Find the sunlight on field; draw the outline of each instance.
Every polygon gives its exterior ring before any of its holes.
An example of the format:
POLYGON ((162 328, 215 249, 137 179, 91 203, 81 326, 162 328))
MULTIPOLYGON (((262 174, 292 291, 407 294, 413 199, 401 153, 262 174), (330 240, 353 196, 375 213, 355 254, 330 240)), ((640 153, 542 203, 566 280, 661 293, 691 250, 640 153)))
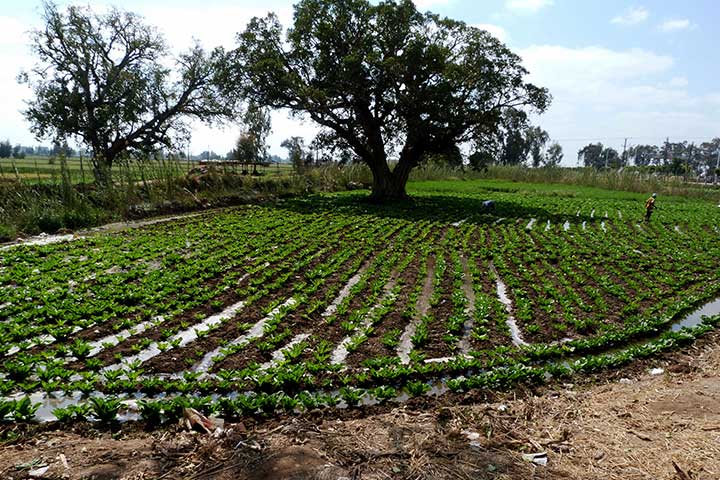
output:
POLYGON ((400 400, 415 395, 481 387, 498 388, 520 381, 533 382, 598 370, 679 345, 711 329, 718 315, 687 332, 670 329, 689 311, 720 296, 717 207, 701 201, 663 199, 651 223, 642 223, 642 196, 591 189, 492 182, 419 182, 412 184, 414 203, 383 207, 367 204, 354 192, 283 201, 275 205, 241 207, 115 233, 101 233, 46 246, 19 246, 0 251, 0 348, 3 397, 30 395, 42 404, 43 417, 82 414, 86 394, 144 398, 139 414, 153 422, 158 409, 170 412, 189 402, 203 409, 212 404, 230 416, 255 412, 400 400), (57 392, 58 401, 42 392, 57 392), (492 209, 482 202, 493 199, 492 209))

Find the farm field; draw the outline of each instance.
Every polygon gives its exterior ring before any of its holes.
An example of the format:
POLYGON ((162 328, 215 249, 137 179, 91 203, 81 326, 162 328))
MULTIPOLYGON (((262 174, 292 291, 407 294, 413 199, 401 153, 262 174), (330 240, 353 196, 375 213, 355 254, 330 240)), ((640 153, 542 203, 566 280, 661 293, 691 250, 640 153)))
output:
MULTIPOLYGON (((19 179, 25 182, 35 183, 58 182, 62 174, 61 162, 57 158, 51 163, 50 157, 28 157, 23 159, 14 159, 4 158, 0 159, 0 180, 5 179, 12 180, 19 179)), ((112 169, 114 176, 126 180, 128 176, 138 181, 162 178, 166 178, 168 174, 180 176, 184 175, 190 170, 198 166, 201 162, 181 160, 177 161, 169 160, 165 161, 149 160, 144 162, 132 162, 129 167, 117 164, 112 169)), ((69 179, 74 183, 87 183, 93 181, 93 168, 90 158, 69 157, 66 162, 69 179)), ((271 175, 292 174, 293 170, 291 164, 281 164, 275 163, 267 166, 259 165, 256 170, 263 175, 271 175)), ((242 171, 242 165, 225 165, 220 164, 218 168, 229 172, 238 173, 242 171)))
POLYGON ((228 419, 331 407, 390 404, 425 395, 442 399, 443 394, 483 388, 491 390, 591 374, 682 346, 713 330, 720 319, 720 241, 720 210, 715 204, 679 198, 658 198, 659 207, 650 223, 641 223, 644 195, 568 186, 519 184, 495 181, 413 182, 411 206, 375 206, 360 201, 366 193, 346 193, 285 200, 272 205, 240 207, 112 233, 100 233, 47 245, 19 245, 0 249, 0 421, 141 419, 152 426, 175 421, 187 406, 228 419), (488 198, 496 202, 492 210, 482 204, 488 198))

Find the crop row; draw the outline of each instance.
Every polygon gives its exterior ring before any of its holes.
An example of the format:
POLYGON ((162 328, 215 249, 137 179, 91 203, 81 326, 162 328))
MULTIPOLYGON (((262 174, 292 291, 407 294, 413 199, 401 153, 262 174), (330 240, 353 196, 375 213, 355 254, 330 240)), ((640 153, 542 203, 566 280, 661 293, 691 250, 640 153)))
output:
MULTIPOLYGON (((628 206, 608 199, 593 207, 575 199, 536 196, 530 201, 511 192, 498 192, 497 211, 461 208, 477 204, 478 194, 443 200, 446 209, 438 208, 436 197, 420 197, 415 208, 392 209, 358 204, 343 197, 319 197, 312 206, 300 200, 273 207, 243 207, 218 214, 53 245, 6 249, 0 255, 0 395, 6 396, 4 417, 19 419, 32 413, 21 403, 24 394, 43 395, 61 392, 97 399, 57 413, 65 418, 109 417, 130 394, 204 397, 220 394, 209 403, 220 409, 266 411, 332 401, 361 402, 368 391, 376 401, 393 398, 403 390, 411 396, 437 387, 440 378, 449 378, 447 389, 502 385, 514 378, 535 378, 536 372, 563 375, 560 365, 573 364, 572 371, 589 371, 594 364, 585 359, 619 347, 632 352, 634 343, 658 335, 679 343, 687 334, 663 333, 686 312, 720 295, 720 246, 704 209, 693 215, 682 203, 667 209, 673 225, 658 222, 637 227, 628 206), (571 220, 576 228, 562 229, 562 222, 571 220)), ((167 399, 148 402, 146 415, 174 408, 167 399)))

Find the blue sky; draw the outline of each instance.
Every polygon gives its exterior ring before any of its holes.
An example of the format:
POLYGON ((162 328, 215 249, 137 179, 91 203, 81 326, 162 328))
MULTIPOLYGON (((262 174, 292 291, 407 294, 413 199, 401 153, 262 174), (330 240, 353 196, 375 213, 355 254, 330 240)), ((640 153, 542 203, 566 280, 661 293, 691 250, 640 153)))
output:
MULTIPOLYGON (((620 0, 416 0, 417 7, 483 27, 497 36, 522 57, 533 82, 550 89, 555 101, 547 112, 533 120, 562 144, 565 154, 564 165, 575 165, 578 149, 591 141, 622 148, 624 138, 629 137, 628 144, 657 143, 665 139, 698 141, 720 136, 720 64, 717 60, 716 47, 720 38, 716 28, 720 21, 720 3, 715 0, 631 2, 620 0)), ((291 18, 291 1, 160 0, 100 2, 84 0, 98 11, 112 5, 144 15, 148 23, 158 27, 178 52, 187 47, 195 36, 207 48, 220 45, 232 48, 235 34, 253 16, 274 10, 287 26, 291 18)), ((19 111, 30 94, 27 88, 16 84, 15 78, 20 69, 30 66, 33 60, 28 51, 26 31, 40 26, 41 2, 0 0, 0 92, 0 138, 27 145, 37 144, 19 111)), ((198 124, 194 129, 191 149, 197 153, 209 147, 218 152, 229 151, 238 132, 238 126, 211 129, 198 124)), ((273 132, 270 139, 271 152, 284 155, 280 142, 291 135, 313 136, 315 129, 310 122, 301 123, 288 119, 286 113, 278 112, 273 115, 273 132)), ((74 2, 58 1, 62 5, 74 2)))

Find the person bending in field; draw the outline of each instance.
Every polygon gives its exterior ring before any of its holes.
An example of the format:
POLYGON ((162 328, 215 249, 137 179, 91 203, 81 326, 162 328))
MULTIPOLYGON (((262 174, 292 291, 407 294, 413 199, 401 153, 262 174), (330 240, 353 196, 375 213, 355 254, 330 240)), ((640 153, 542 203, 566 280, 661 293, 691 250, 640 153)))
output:
POLYGON ((653 193, 647 200, 645 204, 645 222, 649 222, 653 211, 655 207, 655 201, 657 194, 653 193))

